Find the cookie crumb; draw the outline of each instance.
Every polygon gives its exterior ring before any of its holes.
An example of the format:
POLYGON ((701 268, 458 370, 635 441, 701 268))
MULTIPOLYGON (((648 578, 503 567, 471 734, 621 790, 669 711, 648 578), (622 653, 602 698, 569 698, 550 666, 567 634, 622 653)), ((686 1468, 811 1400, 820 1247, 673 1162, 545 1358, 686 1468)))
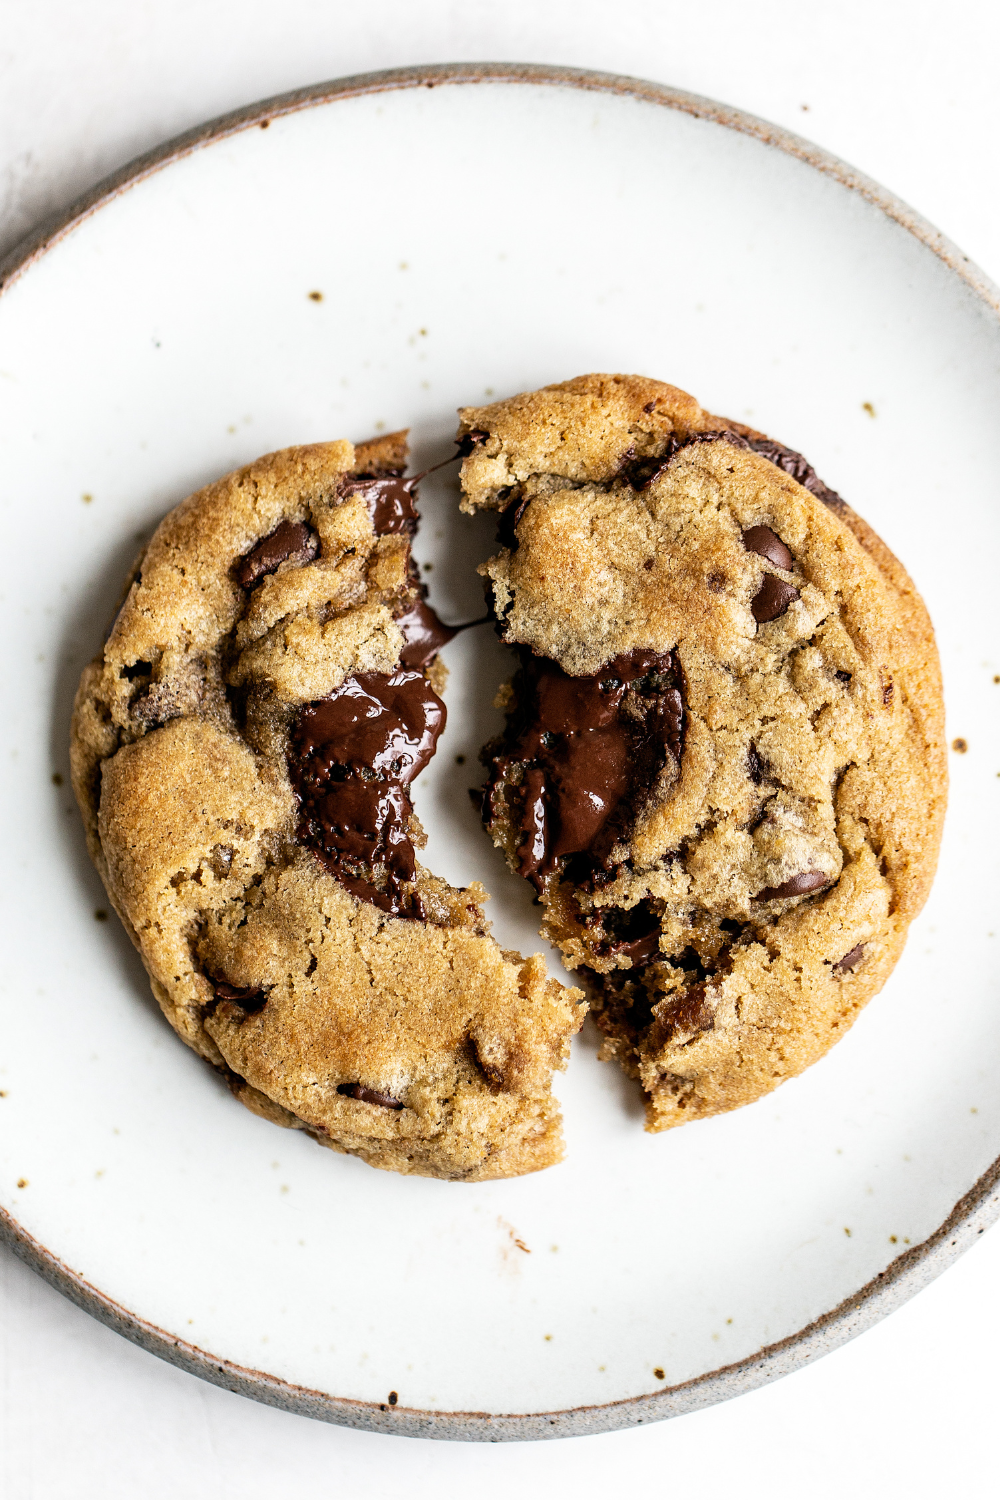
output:
POLYGON ((106 922, 108 919, 108 912, 104 909, 99 908, 94 910, 94 919, 99 922, 106 922))
POLYGON ((313 290, 308 293, 308 299, 317 303, 324 301, 324 294, 318 290, 313 290))
POLYGON ((64 782, 62 774, 58 772, 54 772, 51 776, 51 781, 54 786, 62 786, 64 782))
POLYGON ((654 1367, 653 1372, 656 1379, 661 1381, 665 1380, 665 1370, 661 1367, 654 1367))
POLYGON ((86 504, 90 504, 94 498, 92 493, 83 493, 81 496, 82 502, 86 504))
POLYGON ((952 750, 957 753, 963 754, 967 752, 968 748, 968 743, 963 737, 957 737, 952 742, 952 750))
POLYGON ((28 1179, 22 1177, 17 1180, 17 1185, 18 1189, 25 1189, 29 1184, 28 1179))
POLYGON ((876 418, 876 411, 874 405, 869 401, 862 402, 862 409, 872 418, 876 418))

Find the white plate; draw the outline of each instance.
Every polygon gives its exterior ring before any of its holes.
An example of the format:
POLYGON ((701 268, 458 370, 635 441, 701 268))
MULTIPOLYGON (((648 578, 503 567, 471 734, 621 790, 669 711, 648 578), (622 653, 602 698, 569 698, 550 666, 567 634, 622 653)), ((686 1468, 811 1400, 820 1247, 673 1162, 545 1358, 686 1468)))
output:
MULTIPOLYGON (((6 810, 0 1200, 14 1248, 91 1312, 175 1363, 261 1400, 378 1430, 494 1440, 601 1430, 687 1411, 784 1373, 874 1321, 943 1267, 993 1217, 1000 1136, 1000 1008, 996 1007, 997 753, 1000 332, 994 295, 963 258, 883 191, 809 146, 745 116, 652 85, 549 68, 422 69, 325 86, 211 125, 124 172, 8 264, 0 311, 0 420, 5 708, 0 734, 6 810), (385 1175, 247 1115, 162 1022, 123 931, 93 917, 107 902, 87 859, 65 775, 69 702, 139 538, 188 491, 260 453, 289 444, 411 425, 419 466, 448 453, 456 407, 595 369, 656 374, 803 451, 911 568, 938 625, 953 736, 961 736, 939 879, 895 975, 846 1039, 818 1066, 753 1107, 656 1138, 643 1134, 636 1094, 585 1031, 561 1085, 569 1150, 565 1165, 524 1180, 465 1186, 385 1175)), ((540 946, 528 894, 493 854, 465 797, 505 656, 485 629, 452 644, 448 734, 416 793, 432 868, 456 882, 487 881, 497 936, 530 952, 540 946)), ((418 555, 434 563, 432 599, 447 618, 476 613, 480 588, 469 563, 488 548, 488 529, 457 517, 452 469, 425 486, 418 555)))

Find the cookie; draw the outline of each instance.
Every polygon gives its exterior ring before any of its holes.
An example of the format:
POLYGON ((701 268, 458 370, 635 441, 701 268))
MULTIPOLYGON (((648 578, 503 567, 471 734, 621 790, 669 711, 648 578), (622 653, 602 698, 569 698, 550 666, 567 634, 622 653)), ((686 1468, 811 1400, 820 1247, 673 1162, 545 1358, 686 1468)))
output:
POLYGON ((885 982, 930 888, 940 843, 946 784, 940 673, 929 617, 909 577, 873 531, 823 483, 802 456, 747 427, 713 416, 680 389, 641 377, 592 375, 461 413, 463 509, 497 509, 501 549, 485 566, 501 637, 519 651, 520 667, 506 693, 507 729, 485 751, 484 823, 515 869, 532 882, 544 909, 543 930, 587 984, 607 1059, 614 1058, 643 1086, 651 1131, 726 1111, 757 1099, 823 1056, 885 982))
POLYGON ((363 444, 325 443, 273 453, 191 496, 165 518, 136 566, 106 644, 81 677, 72 726, 72 772, 94 862, 149 973, 154 994, 180 1037, 223 1073, 240 1102, 277 1124, 304 1129, 324 1145, 390 1170, 473 1182, 533 1171, 561 1158, 561 1127, 550 1082, 582 1020, 581 994, 546 978, 543 960, 503 951, 488 934, 482 885, 457 890, 422 867, 415 853, 425 841, 410 800, 413 780, 433 755, 446 715, 439 647, 450 635, 426 604, 409 553, 416 522, 415 481, 405 479, 405 433, 363 444))

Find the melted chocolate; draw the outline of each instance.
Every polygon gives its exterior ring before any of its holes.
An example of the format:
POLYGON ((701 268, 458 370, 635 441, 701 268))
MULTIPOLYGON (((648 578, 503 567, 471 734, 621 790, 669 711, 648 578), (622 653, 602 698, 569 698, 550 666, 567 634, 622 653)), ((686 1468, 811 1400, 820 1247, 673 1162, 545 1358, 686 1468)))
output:
POLYGON ((634 971, 660 956, 659 940, 661 928, 660 913, 647 898, 631 909, 611 908, 602 911, 600 925, 608 939, 600 948, 600 954, 630 959, 634 971))
POLYGON ((420 671, 400 670, 391 675, 372 673, 351 676, 328 698, 306 705, 299 713, 290 738, 288 761, 290 776, 300 803, 299 836, 351 893, 394 915, 422 917, 424 913, 413 893, 402 888, 415 877, 415 854, 408 830, 412 807, 407 787, 432 758, 446 719, 445 706, 420 671))
POLYGON ((378 475, 349 476, 340 482, 340 494, 344 496, 360 494, 364 500, 377 536, 404 533, 411 535, 416 531, 418 516, 415 506, 415 489, 420 475, 406 480, 397 472, 378 475))
POLYGON ((524 653, 516 687, 519 706, 493 764, 493 772, 484 801, 484 817, 488 825, 498 816, 500 786, 521 836, 518 853, 522 873, 538 886, 563 857, 582 856, 589 867, 609 869, 612 846, 625 831, 634 807, 633 788, 647 789, 670 756, 679 764, 682 748, 684 713, 679 666, 673 654, 637 651, 612 659, 597 675, 571 678, 554 661, 524 653), (516 787, 507 778, 520 762, 523 771, 516 787))
POLYGON ((312 528, 302 521, 298 523, 285 520, 234 565, 233 574, 240 587, 249 591, 276 571, 283 562, 291 560, 304 564, 313 560, 319 553, 319 540, 312 528))
POLYGON ((423 598, 419 598, 395 619, 402 632, 405 643, 399 659, 404 667, 417 668, 428 666, 441 648, 456 636, 466 626, 450 627, 444 624, 423 598))

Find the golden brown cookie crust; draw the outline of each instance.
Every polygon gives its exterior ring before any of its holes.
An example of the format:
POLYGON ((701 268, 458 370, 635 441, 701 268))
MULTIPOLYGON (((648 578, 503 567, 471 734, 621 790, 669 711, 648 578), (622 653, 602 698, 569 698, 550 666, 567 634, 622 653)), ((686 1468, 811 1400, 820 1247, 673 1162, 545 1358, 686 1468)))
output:
MULTIPOLYGON (((485 566, 506 640, 585 678, 632 652, 674 653, 684 682, 684 738, 679 760, 664 751, 659 775, 641 793, 605 869, 582 881, 565 862, 541 881, 545 932, 589 979, 608 1057, 616 1057, 646 1090, 648 1128, 656 1130, 748 1104, 821 1057, 887 979, 934 876, 945 804, 946 774, 940 671, 929 617, 907 573, 866 523, 825 488, 826 503, 751 446, 764 435, 706 412, 686 392, 641 376, 591 375, 461 413, 463 509, 503 509, 514 540, 485 566), (613 937, 639 918, 653 926, 655 955, 642 968, 613 937), (791 553, 789 568, 751 549, 764 527, 791 553), (785 604, 772 619, 761 602, 765 588, 785 604), (814 889, 793 892, 806 876, 814 889)), ((487 805, 495 839, 518 868, 527 769, 500 774, 487 805)), ((511 732, 484 757, 494 767, 513 754, 511 732)))
MULTIPOLYGON (((391 915, 350 892, 298 838, 299 809, 286 762, 290 728, 303 705, 325 697, 356 673, 391 674, 398 668, 403 639, 397 617, 416 598, 406 534, 377 535, 363 495, 342 491, 347 477, 399 472, 407 462, 405 432, 361 444, 325 443, 270 454, 188 498, 165 518, 139 560, 105 646, 83 673, 74 712, 70 761, 91 855, 144 962, 163 1012, 183 1039, 224 1074, 237 1097, 254 1112, 385 1169, 474 1182, 537 1170, 561 1159, 561 1124, 550 1082, 584 1016, 579 993, 546 978, 543 960, 503 952, 488 933, 480 884, 457 890, 418 865, 412 889, 424 919, 391 915), (238 583, 240 561, 285 523, 308 530, 313 541, 246 590, 238 583)), ((409 830, 418 848, 423 838, 414 817, 409 830)), ((440 664, 426 674, 440 686, 440 664)))

